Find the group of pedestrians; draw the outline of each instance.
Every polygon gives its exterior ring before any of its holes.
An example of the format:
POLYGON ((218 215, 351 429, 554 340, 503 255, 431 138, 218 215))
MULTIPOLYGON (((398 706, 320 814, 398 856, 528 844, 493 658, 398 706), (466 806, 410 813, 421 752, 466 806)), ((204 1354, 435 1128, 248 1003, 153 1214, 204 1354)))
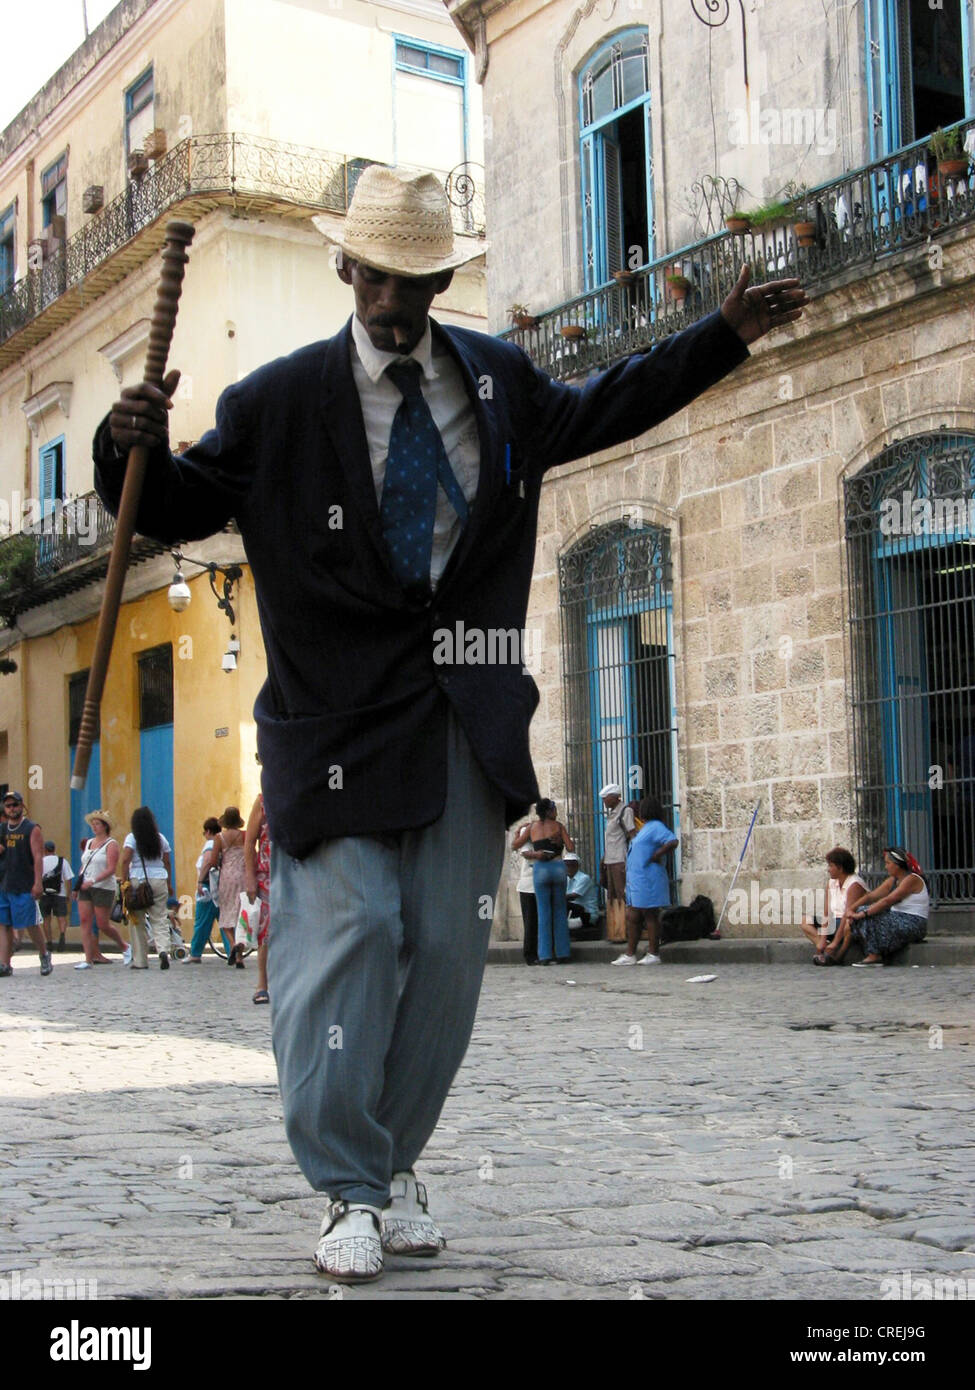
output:
MULTIPOLYGON (((171 846, 148 806, 133 811, 129 831, 120 844, 114 834, 111 812, 99 807, 84 818, 92 834, 82 845, 78 873, 52 840, 43 841, 41 827, 29 819, 22 795, 13 790, 5 795, 0 833, 0 977, 10 976, 16 934, 27 931, 37 949, 43 976, 51 974, 53 950, 64 950, 71 900, 77 903, 83 958, 74 967, 80 971, 114 963, 103 951, 104 942, 112 940, 122 953, 122 963, 134 970, 148 969, 150 952, 155 952, 160 970, 169 970, 173 944, 181 945, 171 846), (146 885, 141 906, 126 905, 126 890, 146 885), (117 925, 127 919, 131 938, 128 943, 117 925), (55 922, 59 939, 52 939, 55 922)), ((246 826, 237 807, 227 807, 222 817, 204 821, 205 842, 197 864, 196 909, 189 961, 198 964, 214 927, 219 921, 227 945, 228 963, 241 969, 249 945, 257 949, 258 983, 254 1003, 268 1003, 267 952, 270 912, 270 844, 262 796, 257 796, 246 826), (242 895, 259 907, 253 943, 240 925, 242 895)))
MULTIPOLYGON (((600 916, 598 886, 581 869, 573 840, 558 817, 555 802, 546 798, 536 803, 536 820, 522 824, 513 835, 512 850, 520 856, 518 888, 524 926, 523 951, 527 965, 565 964, 571 960, 570 922, 588 929, 600 916)), ((659 912, 670 903, 670 885, 664 862, 679 842, 665 823, 665 811, 657 799, 649 796, 634 804, 623 804, 619 785, 610 783, 599 792, 607 813, 600 878, 609 902, 624 902, 628 949, 612 964, 637 965, 637 946, 645 930, 650 948, 639 964, 658 964, 659 912)))
POLYGON ((204 842, 196 864, 197 875, 194 927, 188 959, 191 964, 201 963, 204 949, 217 925, 226 945, 228 966, 244 969, 244 959, 248 945, 245 929, 240 926, 241 896, 259 904, 259 916, 255 942, 258 968, 258 986, 252 997, 254 1004, 268 1004, 267 957, 270 922, 270 841, 263 797, 260 793, 254 801, 246 826, 236 806, 227 807, 220 819, 208 818, 203 824, 204 842))

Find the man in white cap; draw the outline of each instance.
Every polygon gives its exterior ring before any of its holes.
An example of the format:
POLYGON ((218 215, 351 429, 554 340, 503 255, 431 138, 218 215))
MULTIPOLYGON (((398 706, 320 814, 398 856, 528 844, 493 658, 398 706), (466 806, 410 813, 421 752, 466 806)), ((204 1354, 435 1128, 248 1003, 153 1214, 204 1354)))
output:
POLYGON ((607 894, 607 917, 621 910, 625 900, 626 858, 629 843, 637 829, 632 809, 622 802, 620 784, 611 782, 602 787, 599 794, 607 813, 604 834, 604 849, 601 865, 601 882, 607 894))
POLYGON ((96 483, 106 505, 117 508, 128 449, 138 443, 152 450, 136 529, 165 543, 206 537, 235 517, 254 576, 269 671, 255 708, 265 804, 272 841, 270 985, 274 1045, 289 1141, 310 1183, 330 1198, 315 1256, 319 1268, 338 1280, 375 1279, 387 1253, 434 1255, 445 1245, 412 1170, 433 1130, 473 1026, 504 849, 504 831, 538 796, 527 731, 539 695, 518 651, 489 662, 444 644, 443 633, 481 634, 524 629, 543 472, 636 435, 679 409, 748 356, 745 343, 798 317, 805 297, 792 280, 748 290, 746 272, 720 313, 575 389, 552 381, 509 342, 431 321, 429 307, 470 252, 455 250, 447 198, 434 175, 373 166, 362 173, 345 223, 318 221, 339 249, 338 275, 354 292, 354 315, 338 334, 261 368, 222 393, 213 429, 181 457, 169 453, 166 416, 179 375, 125 390, 95 437, 96 483))

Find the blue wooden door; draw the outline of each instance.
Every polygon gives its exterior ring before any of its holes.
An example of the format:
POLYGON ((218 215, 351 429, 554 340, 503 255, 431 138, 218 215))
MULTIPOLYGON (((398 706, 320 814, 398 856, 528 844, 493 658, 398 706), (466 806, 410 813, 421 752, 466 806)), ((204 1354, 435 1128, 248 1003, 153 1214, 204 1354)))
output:
POLYGON ((173 724, 166 724, 144 729, 140 731, 140 758, 141 772, 140 791, 142 803, 152 809, 160 830, 175 851, 174 828, 173 724))

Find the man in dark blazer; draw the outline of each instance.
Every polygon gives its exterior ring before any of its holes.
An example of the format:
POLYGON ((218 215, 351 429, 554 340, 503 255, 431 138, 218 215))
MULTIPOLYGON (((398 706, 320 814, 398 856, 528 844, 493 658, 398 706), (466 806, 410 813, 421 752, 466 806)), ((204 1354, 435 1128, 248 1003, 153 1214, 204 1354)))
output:
POLYGON ((152 449, 137 524, 139 532, 167 543, 206 538, 235 517, 254 577, 269 672, 255 708, 264 797, 273 845, 270 974, 274 1044, 289 1140, 310 1183, 330 1197, 315 1262, 335 1279, 363 1280, 381 1273, 383 1252, 434 1255, 445 1243, 412 1170, 436 1123, 472 1030, 504 847, 504 829, 539 795, 529 752, 529 724, 539 697, 521 648, 534 555, 540 488, 546 470, 641 434, 682 407, 748 357, 746 343, 799 317, 805 298, 794 280, 749 290, 747 271, 718 313, 574 388, 551 380, 515 345, 429 319, 429 309, 465 256, 454 248, 447 201, 435 177, 373 166, 363 174, 337 240, 339 276, 354 290, 355 315, 337 336, 266 365, 222 392, 213 429, 181 457, 170 454, 165 417, 179 374, 170 372, 161 391, 144 384, 124 391, 95 437, 96 485, 109 508, 118 505, 128 449, 138 442, 152 449))

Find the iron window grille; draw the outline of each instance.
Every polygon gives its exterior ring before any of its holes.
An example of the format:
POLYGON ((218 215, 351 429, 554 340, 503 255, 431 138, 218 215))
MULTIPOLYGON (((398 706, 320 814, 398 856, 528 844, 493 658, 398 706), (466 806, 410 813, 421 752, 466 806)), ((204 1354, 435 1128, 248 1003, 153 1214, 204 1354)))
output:
MULTIPOLYGON (((559 574, 564 739, 566 767, 566 818, 586 871, 597 871, 603 853, 605 814, 598 792, 609 781, 620 782, 624 802, 650 794, 659 798, 677 835, 680 811, 675 782, 677 732, 672 634, 672 569, 669 530, 633 525, 624 520, 598 527, 559 558, 559 574)), ((676 871, 671 874, 673 895, 676 871)))
POLYGON ((138 660, 139 708, 139 730, 172 724, 174 720, 173 667, 171 644, 165 644, 142 653, 138 660))
POLYGON ((845 533, 848 563, 855 839, 861 872, 874 884, 883 878, 883 847, 904 844, 924 867, 932 899, 946 905, 975 902, 975 435, 941 433, 912 437, 896 443, 845 484, 845 533))

